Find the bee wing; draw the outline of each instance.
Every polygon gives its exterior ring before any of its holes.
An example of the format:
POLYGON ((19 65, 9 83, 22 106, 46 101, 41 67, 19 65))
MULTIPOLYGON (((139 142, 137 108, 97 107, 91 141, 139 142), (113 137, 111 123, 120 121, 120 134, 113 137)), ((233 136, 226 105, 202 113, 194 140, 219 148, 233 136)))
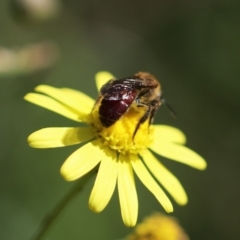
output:
POLYGON ((103 85, 101 89, 100 90, 101 94, 105 100, 114 100, 112 101, 122 100, 124 99, 131 94, 132 95, 133 95, 135 99, 136 91, 132 86, 131 82, 125 80, 128 80, 126 79, 121 79, 117 80, 110 80, 107 84, 103 85))
POLYGON ((116 91, 114 88, 114 91, 108 92, 103 95, 103 98, 106 100, 116 101, 120 101, 122 100, 126 101, 127 98, 129 103, 129 104, 133 102, 136 96, 136 91, 132 90, 128 88, 126 88, 116 91))
POLYGON ((130 94, 134 94, 134 99, 138 92, 142 90, 143 89, 155 88, 158 84, 158 83, 150 78, 148 79, 143 79, 137 76, 132 76, 134 77, 121 78, 123 79, 110 80, 107 84, 103 85, 100 91, 104 99, 109 100, 121 100, 123 99, 130 94))
POLYGON ((120 79, 114 81, 114 85, 121 85, 128 88, 134 89, 138 89, 143 87, 147 84, 142 80, 143 79, 137 78, 133 76, 134 77, 131 77, 120 79))

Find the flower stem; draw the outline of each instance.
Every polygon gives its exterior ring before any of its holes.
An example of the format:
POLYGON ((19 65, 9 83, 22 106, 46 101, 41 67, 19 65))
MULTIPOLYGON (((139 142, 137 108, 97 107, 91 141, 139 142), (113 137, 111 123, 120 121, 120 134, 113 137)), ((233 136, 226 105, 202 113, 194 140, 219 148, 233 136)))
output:
POLYGON ((67 205, 83 188, 86 182, 96 173, 96 172, 94 168, 93 170, 81 178, 73 188, 68 192, 67 193, 56 205, 43 219, 38 229, 31 239, 32 240, 39 240, 43 238, 46 233, 50 228, 54 222, 63 210, 67 205))

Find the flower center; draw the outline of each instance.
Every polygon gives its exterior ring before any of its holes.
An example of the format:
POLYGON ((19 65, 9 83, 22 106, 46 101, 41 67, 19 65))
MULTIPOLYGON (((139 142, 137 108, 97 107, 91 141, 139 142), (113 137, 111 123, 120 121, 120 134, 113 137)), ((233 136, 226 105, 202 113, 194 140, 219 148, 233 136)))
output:
POLYGON ((141 152, 142 150, 147 148, 151 144, 153 137, 153 128, 150 126, 149 128, 149 118, 144 123, 140 124, 134 137, 134 133, 140 120, 145 113, 146 109, 138 107, 134 104, 130 107, 126 113, 118 120, 115 123, 108 127, 103 127, 99 118, 99 104, 97 103, 94 108, 92 112, 92 125, 98 137, 102 139, 104 145, 106 145, 115 150, 124 154, 127 153, 132 153, 136 154, 141 152))

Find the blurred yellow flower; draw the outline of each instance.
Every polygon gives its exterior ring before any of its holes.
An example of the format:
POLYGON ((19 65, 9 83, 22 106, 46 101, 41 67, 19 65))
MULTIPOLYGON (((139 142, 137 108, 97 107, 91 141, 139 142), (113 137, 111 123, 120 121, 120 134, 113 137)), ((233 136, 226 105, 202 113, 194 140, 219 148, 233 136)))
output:
POLYGON ((189 238, 187 235, 178 223, 176 219, 173 218, 159 213, 155 213, 150 216, 146 218, 145 218, 143 222, 138 224, 135 229, 133 233, 126 237, 126 240, 189 240, 189 238))
MULTIPOLYGON (((25 96, 25 100, 55 112, 75 121, 85 123, 89 126, 83 127, 54 127, 41 129, 33 133, 28 137, 28 141, 31 146, 35 148, 52 148, 72 145, 85 142, 85 145, 78 149, 67 158, 60 170, 63 177, 68 181, 76 180, 86 174, 96 166, 100 164, 96 179, 90 196, 89 203, 90 209, 96 212, 102 211, 108 203, 117 184, 119 196, 122 217, 126 226, 133 226, 136 224, 138 211, 138 202, 133 170, 141 181, 157 199, 167 212, 173 212, 173 207, 169 199, 157 182, 158 182, 168 191, 178 204, 183 205, 187 203, 187 196, 182 186, 176 177, 166 169, 160 161, 159 162, 150 150, 162 156, 188 165, 197 169, 202 170, 206 168, 206 163, 204 159, 196 153, 185 146, 186 138, 184 134, 179 130, 173 127, 164 125, 152 125, 148 128, 148 121, 140 125, 133 142, 132 133, 136 127, 136 121, 140 121, 135 108, 130 108, 118 121, 108 128, 102 127, 99 122, 97 102, 81 92, 72 89, 64 88, 56 88, 45 85, 40 85, 34 90, 39 93, 30 93, 25 96)), ((98 89, 110 79, 114 78, 109 72, 99 72, 96 76, 96 81, 98 89)))

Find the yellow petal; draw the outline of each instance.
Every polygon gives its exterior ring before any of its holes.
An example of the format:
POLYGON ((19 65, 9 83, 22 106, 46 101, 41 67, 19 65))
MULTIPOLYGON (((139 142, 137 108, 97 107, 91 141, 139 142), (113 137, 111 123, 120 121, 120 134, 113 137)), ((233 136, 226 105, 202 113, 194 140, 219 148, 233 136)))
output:
POLYGON ((113 194, 116 185, 117 175, 117 159, 116 152, 109 149, 106 149, 106 154, 103 158, 100 165, 95 183, 91 193, 89 201, 89 208, 95 212, 99 212, 103 210, 105 208, 113 194))
POLYGON ((151 146, 150 150, 151 149, 158 154, 169 159, 177 161, 183 163, 192 167, 200 170, 204 170, 205 169, 207 165, 205 160, 199 155, 192 150, 184 146, 172 143, 163 143, 160 145, 156 142, 151 146))
POLYGON ((47 109, 51 111, 55 112, 68 118, 78 122, 81 122, 80 117, 78 114, 71 109, 66 106, 47 96, 41 94, 33 93, 27 93, 29 94, 25 95, 24 99, 30 102, 47 109))
POLYGON ((87 110, 86 112, 92 109, 96 101, 87 95, 81 92, 74 89, 66 88, 61 88, 62 91, 64 91, 64 93, 68 95, 68 97, 72 99, 78 107, 79 109, 80 107, 81 111, 84 111, 85 108, 87 108, 87 110))
POLYGON ((84 175, 94 168, 103 158, 104 157, 102 149, 98 146, 101 144, 99 140, 95 140, 93 141, 88 143, 79 149, 69 156, 63 164, 60 170, 61 173, 64 178, 68 181, 72 181, 77 179, 84 175))
POLYGON ((71 109, 78 114, 80 119, 85 118, 85 116, 89 114, 91 111, 94 104, 94 100, 82 93, 75 90, 73 90, 65 88, 64 89, 52 87, 53 86, 44 85, 40 85, 35 88, 35 91, 43 93, 51 97, 65 105, 71 109))
POLYGON ((125 155, 120 154, 119 156, 118 167, 118 189, 120 204, 122 217, 124 222, 126 226, 133 226, 136 224, 138 212, 138 202, 136 188, 133 173, 131 164, 125 155))
MULTIPOLYGON (((141 181, 153 194, 157 199, 163 207, 167 212, 171 212, 173 211, 173 207, 172 204, 167 196, 164 192, 156 182, 150 174, 142 162, 136 155, 132 155, 131 158, 131 162, 134 170, 137 175, 141 181)), ((161 174, 161 172, 158 173, 161 174)))
POLYGON ((154 141, 158 143, 159 145, 163 142, 172 142, 181 144, 185 144, 186 142, 186 137, 183 132, 176 128, 166 125, 153 125, 154 131, 154 141))
POLYGON ((146 150, 142 156, 145 163, 149 170, 162 185, 172 196, 179 205, 184 205, 187 203, 188 199, 185 191, 180 183, 177 178, 164 167, 153 155, 150 151, 146 150))
POLYGON ((94 135, 91 128, 83 128, 85 127, 79 128, 81 127, 75 128, 64 127, 58 128, 59 127, 54 127, 52 128, 45 128, 37 131, 31 134, 28 138, 28 142, 31 147, 38 148, 51 148, 67 146, 76 144, 89 140, 94 137, 94 135))
POLYGON ((106 71, 100 71, 102 72, 98 72, 95 76, 96 83, 98 91, 100 91, 101 87, 109 81, 109 80, 114 79, 116 78, 110 73, 106 71))

